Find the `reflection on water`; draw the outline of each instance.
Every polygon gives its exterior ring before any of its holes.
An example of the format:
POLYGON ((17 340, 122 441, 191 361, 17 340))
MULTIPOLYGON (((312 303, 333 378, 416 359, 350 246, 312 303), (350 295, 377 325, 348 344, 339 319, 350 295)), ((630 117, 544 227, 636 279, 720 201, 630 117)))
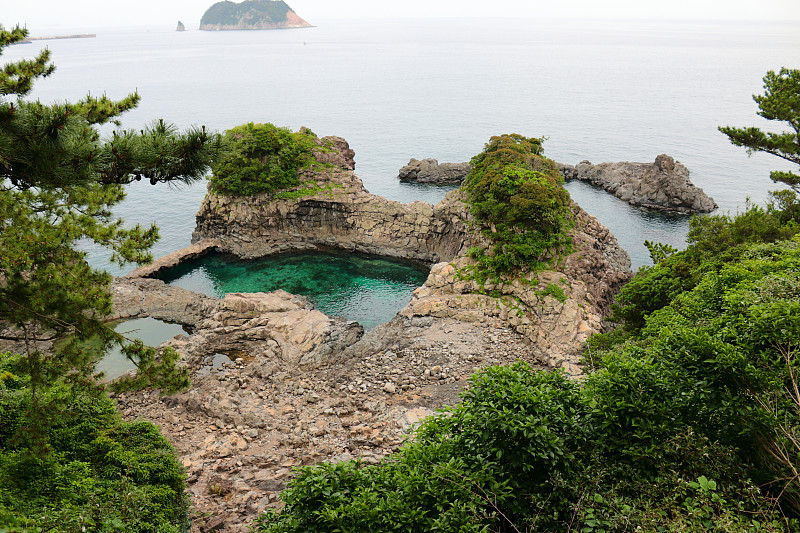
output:
POLYGON ((413 290, 422 285, 427 277, 428 269, 418 264, 379 257, 353 254, 314 252, 310 253, 279 255, 251 261, 242 261, 220 255, 209 255, 181 264, 160 277, 169 284, 213 296, 220 297, 233 292, 268 292, 281 289, 293 294, 306 296, 323 312, 330 316, 340 316, 360 322, 367 330, 388 321, 410 301, 413 290))
MULTIPOLYGON (((152 318, 141 318, 121 322, 114 327, 115 331, 130 339, 139 339, 146 345, 155 347, 177 335, 187 333, 181 325, 168 323, 152 318)), ((135 369, 135 365, 123 354, 118 346, 114 346, 107 353, 96 365, 96 371, 104 373, 107 379, 112 380, 120 376, 127 371, 135 369)))

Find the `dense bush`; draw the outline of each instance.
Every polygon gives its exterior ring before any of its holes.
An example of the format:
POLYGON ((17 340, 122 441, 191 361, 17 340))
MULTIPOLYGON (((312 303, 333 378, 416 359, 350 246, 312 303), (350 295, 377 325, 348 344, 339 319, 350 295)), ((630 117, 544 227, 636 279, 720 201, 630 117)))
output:
POLYGON ((563 186, 563 179, 554 162, 542 156, 542 139, 525 137, 515 134, 492 137, 483 150, 471 160, 471 171, 464 185, 472 212, 484 228, 483 234, 493 242, 492 250, 474 249, 470 253, 479 263, 483 272, 494 276, 521 270, 534 270, 542 266, 556 253, 563 250, 570 242, 567 234, 570 198, 563 186))
POLYGON ((36 404, 46 410, 57 404, 57 414, 49 413, 47 427, 32 431, 28 424, 37 418, 28 412, 32 408, 31 391, 15 371, 19 364, 19 356, 0 354, 0 531, 127 532, 178 532, 186 529, 188 517, 188 499, 185 492, 185 475, 172 447, 159 433, 155 426, 147 422, 123 423, 119 418, 110 399, 102 392, 58 385, 49 388, 36 404))
MULTIPOLYGON (((678 295, 695 287, 706 273, 718 271, 725 266, 739 260, 752 243, 769 243, 790 239, 800 232, 800 204, 791 190, 776 194, 776 202, 764 208, 751 204, 741 213, 734 215, 719 215, 697 216, 691 219, 687 241, 689 245, 686 250, 679 252, 648 243, 655 265, 641 268, 634 279, 624 287, 616 299, 612 319, 622 328, 612 335, 618 341, 632 334, 637 335, 645 323, 646 317, 669 304, 678 295)), ((607 342, 608 336, 595 339, 594 343, 607 342)))
POLYGON ((800 400, 793 392, 799 365, 795 358, 800 329, 800 237, 792 241, 742 245, 737 260, 702 274, 693 287, 678 292, 660 309, 647 315, 637 337, 606 351, 593 350, 594 371, 580 385, 557 372, 534 371, 523 365, 489 369, 472 377, 461 403, 443 415, 426 421, 412 443, 384 465, 363 468, 351 463, 306 468, 284 493, 285 509, 262 517, 255 530, 272 533, 303 531, 574 531, 597 532, 650 531, 796 531, 800 482, 794 475, 800 456, 795 437, 800 426, 800 400))
POLYGON ((268 123, 262 124, 248 123, 231 129, 225 132, 221 151, 212 166, 211 184, 216 191, 228 194, 241 195, 250 195, 289 188, 299 184, 298 170, 312 162, 314 149, 321 149, 313 142, 314 134, 307 130, 295 133, 286 128, 280 128, 268 123))

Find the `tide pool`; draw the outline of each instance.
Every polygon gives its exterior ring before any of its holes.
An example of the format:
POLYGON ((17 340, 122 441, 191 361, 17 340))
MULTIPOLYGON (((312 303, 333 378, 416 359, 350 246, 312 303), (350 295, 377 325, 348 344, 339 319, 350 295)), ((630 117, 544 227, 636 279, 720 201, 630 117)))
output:
POLYGON ((423 284, 428 274, 428 268, 416 263, 360 254, 321 252, 275 255, 253 261, 242 261, 228 256, 212 254, 181 264, 159 277, 169 284, 211 296, 220 297, 232 292, 269 292, 282 289, 290 293, 308 297, 319 310, 330 316, 338 316, 357 321, 368 330, 391 320, 397 312, 409 302, 413 291, 423 284))

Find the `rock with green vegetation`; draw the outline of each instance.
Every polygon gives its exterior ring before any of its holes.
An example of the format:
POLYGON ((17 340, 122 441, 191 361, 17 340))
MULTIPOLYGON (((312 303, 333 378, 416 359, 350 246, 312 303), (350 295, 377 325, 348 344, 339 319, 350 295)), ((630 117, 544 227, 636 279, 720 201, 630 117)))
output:
POLYGON ((225 0, 214 4, 206 11, 201 19, 200 30, 250 30, 299 28, 312 27, 309 23, 301 18, 282 0, 248 0, 238 3, 225 0))
MULTIPOLYGON (((353 152, 342 138, 329 137, 318 139, 307 132, 292 133, 278 128, 271 131, 284 140, 251 149, 262 154, 248 160, 253 164, 231 165, 232 174, 268 175, 275 171, 283 188, 246 195, 221 191, 214 182, 197 215, 197 227, 193 239, 197 246, 212 248, 247 259, 300 250, 332 248, 421 261, 434 265, 429 279, 400 314, 404 320, 456 320, 478 324, 502 322, 533 342, 541 354, 540 362, 578 375, 579 345, 591 333, 603 330, 601 315, 607 311, 617 290, 629 277, 630 260, 609 231, 571 201, 560 183, 560 175, 552 162, 532 152, 535 143, 518 135, 494 138, 482 166, 481 181, 474 192, 454 190, 435 206, 420 202, 402 204, 368 193, 354 171, 353 152), (261 167, 261 161, 270 158, 276 161, 283 148, 295 155, 295 140, 312 143, 313 161, 303 159, 293 180, 288 180, 277 162, 269 172, 261 167), (514 158, 510 168, 495 169, 494 150, 506 141, 515 146, 497 157, 514 158), (485 265, 468 256, 470 251, 481 250, 485 265)), ((246 177, 227 190, 253 190, 258 179, 246 177)), ((159 262, 151 268, 138 271, 145 276, 161 267, 159 262)))
POLYGON ((482 225, 481 232, 492 244, 489 249, 475 248, 469 253, 479 264, 477 275, 483 277, 542 269, 567 251, 571 240, 569 236, 570 220, 570 195, 563 187, 563 179, 555 162, 542 156, 542 138, 527 138, 517 134, 493 136, 481 153, 472 158, 470 173, 464 185, 471 212, 482 225))

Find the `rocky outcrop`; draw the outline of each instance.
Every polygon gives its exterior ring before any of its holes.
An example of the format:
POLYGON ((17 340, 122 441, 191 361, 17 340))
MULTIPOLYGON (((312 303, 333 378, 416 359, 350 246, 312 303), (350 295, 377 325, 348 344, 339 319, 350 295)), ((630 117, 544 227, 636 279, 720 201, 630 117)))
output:
POLYGON ((368 193, 354 172, 354 154, 342 138, 326 138, 315 158, 327 168, 302 171, 296 194, 231 197, 208 193, 198 213, 194 244, 114 282, 114 307, 118 317, 148 316, 181 322, 194 328, 193 334, 169 340, 191 372, 192 389, 168 398, 145 392, 119 394, 117 401, 126 418, 144 417, 155 421, 176 446, 186 468, 198 530, 246 531, 248 520, 263 510, 280 506, 278 495, 296 465, 359 458, 366 464, 376 464, 399 447, 408 429, 443 405, 455 403, 470 374, 487 366, 522 360, 537 368, 561 368, 579 378, 581 343, 592 333, 605 329, 603 318, 619 288, 630 276, 630 260, 607 229, 573 203, 573 252, 546 271, 480 285, 471 277, 473 263, 466 253, 469 246, 488 246, 458 191, 452 191, 436 207, 420 202, 401 204, 368 193), (189 258, 215 251, 251 258, 285 251, 336 248, 418 260, 433 264, 429 278, 393 320, 364 334, 359 324, 325 316, 303 299, 281 291, 267 294, 230 294, 219 300, 168 286, 150 277, 189 258))
POLYGON ((298 199, 285 199, 267 194, 244 197, 227 196, 210 192, 205 198, 197 215, 197 227, 192 239, 194 243, 213 240, 217 249, 244 258, 252 258, 290 251, 332 248, 433 263, 454 259, 473 243, 473 231, 467 226, 468 212, 458 194, 449 194, 437 207, 421 202, 403 204, 368 193, 354 171, 353 152, 342 138, 328 137, 323 140, 334 147, 333 151, 320 150, 314 157, 331 167, 322 172, 307 169, 300 172, 301 189, 307 192, 298 199))
POLYGON ((187 364, 197 366, 204 357, 218 352, 246 354, 251 359, 262 360, 273 364, 277 361, 291 368, 322 364, 329 357, 357 341, 363 334, 363 328, 357 323, 329 317, 314 308, 306 298, 281 291, 249 294, 232 293, 219 300, 183 289, 170 286, 159 280, 143 278, 116 278, 112 285, 114 319, 150 317, 189 326, 194 330, 192 335, 178 344, 184 360, 187 364))
POLYGON ((420 161, 416 159, 412 158, 409 163, 399 170, 398 178, 404 182, 411 182, 441 185, 448 184, 461 184, 469 173, 471 168, 469 163, 441 163, 440 165, 436 159, 427 158, 420 161))
POLYGON ((179 20, 177 23, 176 31, 181 32, 186 31, 185 25, 179 20))
POLYGON ((208 193, 197 216, 197 229, 193 238, 197 243, 245 258, 257 257, 286 251, 334 248, 423 261, 435 265, 427 281, 400 315, 407 320, 417 318, 448 319, 485 324, 495 321, 512 328, 538 347, 542 362, 554 367, 564 367, 577 376, 581 372, 576 365, 581 344, 590 334, 604 329, 603 318, 619 288, 629 278, 630 259, 607 229, 576 205, 572 204, 574 251, 554 270, 482 286, 470 280, 471 259, 465 253, 470 246, 489 247, 470 214, 461 190, 451 191, 436 207, 420 202, 402 204, 369 194, 353 171, 352 151, 343 139, 329 138, 323 144, 336 144, 333 152, 320 151, 316 157, 334 165, 323 172, 308 170, 302 172, 304 195, 292 200, 273 196, 233 197, 208 193), (562 300, 550 296, 564 293, 562 300))
POLYGON ((249 0, 244 2, 236 3, 228 1, 217 2, 206 11, 201 19, 200 30, 212 31, 221 30, 255 30, 304 28, 312 26, 301 18, 282 0, 249 0))
POLYGON ((699 188, 693 185, 689 179, 689 171, 685 166, 668 155, 663 154, 657 156, 654 163, 639 163, 627 162, 592 164, 588 161, 584 161, 575 166, 560 164, 559 169, 567 180, 575 179, 589 182, 593 185, 601 187, 634 206, 671 212, 684 213, 707 213, 717 208, 717 204, 699 188))
POLYGON ((574 377, 582 373, 579 365, 581 346, 590 335, 605 330, 604 319, 617 292, 630 278, 630 260, 626 252, 620 248, 612 234, 594 218, 573 204, 573 212, 577 222, 573 237, 574 252, 567 257, 561 268, 481 285, 467 276, 474 261, 462 256, 451 262, 434 265, 424 286, 415 291, 412 300, 399 314, 408 318, 421 317, 450 318, 463 322, 483 323, 497 321, 517 332, 535 346, 538 363, 550 368, 561 368, 574 377))

